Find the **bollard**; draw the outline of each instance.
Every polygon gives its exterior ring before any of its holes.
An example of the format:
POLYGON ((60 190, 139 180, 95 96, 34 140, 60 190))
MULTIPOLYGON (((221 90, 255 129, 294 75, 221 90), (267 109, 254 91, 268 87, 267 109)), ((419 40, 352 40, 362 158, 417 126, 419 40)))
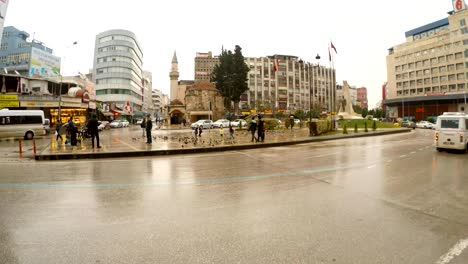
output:
POLYGON ((19 139, 19 157, 22 158, 22 141, 23 140, 19 139))
POLYGON ((34 157, 36 157, 36 148, 35 139, 33 139, 33 149, 34 157))

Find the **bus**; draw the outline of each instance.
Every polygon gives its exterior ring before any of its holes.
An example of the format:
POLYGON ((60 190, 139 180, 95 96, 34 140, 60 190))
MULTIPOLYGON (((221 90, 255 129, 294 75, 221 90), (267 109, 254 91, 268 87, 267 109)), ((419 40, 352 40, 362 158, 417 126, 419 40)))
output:
POLYGON ((29 140, 33 139, 35 135, 45 135, 45 123, 44 112, 41 110, 18 110, 0 109, 0 138, 12 137, 17 138, 22 137, 25 139, 29 140))

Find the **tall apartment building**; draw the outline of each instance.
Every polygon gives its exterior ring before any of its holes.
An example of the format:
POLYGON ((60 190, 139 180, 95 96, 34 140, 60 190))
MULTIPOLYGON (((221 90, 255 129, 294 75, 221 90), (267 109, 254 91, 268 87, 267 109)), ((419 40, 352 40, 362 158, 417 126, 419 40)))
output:
POLYGON ((387 58, 387 83, 385 89, 385 99, 382 103, 386 106, 388 117, 421 120, 425 119, 430 116, 437 116, 446 111, 467 111, 466 98, 468 71, 468 13, 464 4, 460 6, 454 6, 454 10, 450 12, 448 17, 422 26, 406 32, 406 42, 390 48, 387 58))
POLYGON ((211 51, 206 53, 198 52, 196 53, 195 62, 195 74, 194 81, 197 82, 210 82, 211 76, 211 74, 215 66, 219 63, 219 59, 216 55, 214 58, 211 51))
POLYGON ((0 69, 5 70, 9 73, 13 74, 18 73, 21 75, 31 77, 55 77, 60 75, 60 67, 61 61, 59 57, 53 55, 53 50, 50 48, 45 46, 42 42, 35 40, 28 41, 30 35, 26 32, 18 29, 12 26, 9 26, 4 28, 0 49, 0 69))
POLYGON ((366 87, 356 88, 357 94, 357 101, 362 109, 368 109, 368 102, 367 93, 367 89, 366 87))
MULTIPOLYGON (((298 110, 303 110, 308 111, 310 106, 317 105, 324 111, 337 111, 336 106, 336 71, 333 69, 302 61, 295 56, 279 55, 255 58, 251 57, 245 57, 245 61, 250 69, 248 76, 248 83, 249 91, 241 96, 240 109, 255 109, 257 102, 261 102, 266 109, 278 112, 284 112, 293 113, 298 110), (276 59, 278 66, 277 72, 274 69, 274 63, 276 59)), ((219 61, 218 57, 212 57, 210 53, 197 53, 196 62, 195 81, 210 80, 207 76, 211 76, 214 67, 219 61)))
POLYGON ((134 33, 124 30, 117 29, 104 32, 97 35, 95 43, 93 75, 96 83, 96 94, 97 100, 114 105, 114 112, 125 116, 133 114, 133 112, 143 112, 144 87, 142 82, 143 78, 143 52, 139 43, 134 33))

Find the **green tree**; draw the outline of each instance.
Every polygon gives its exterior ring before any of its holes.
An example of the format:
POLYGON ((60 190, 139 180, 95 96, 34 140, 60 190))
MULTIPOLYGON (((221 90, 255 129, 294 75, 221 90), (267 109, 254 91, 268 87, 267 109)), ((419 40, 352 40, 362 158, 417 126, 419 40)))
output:
POLYGON ((303 111, 305 110, 297 110, 294 114, 295 116, 301 120, 304 120, 307 116, 305 112, 303 111))
POLYGON ((362 114, 361 114, 364 119, 368 114, 369 114, 367 109, 363 109, 362 112, 362 114))
POLYGON ((363 109, 358 105, 353 105, 353 110, 358 114, 362 114, 363 109))
POLYGON ((236 45, 233 53, 232 51, 223 49, 219 58, 220 63, 214 68, 211 78, 211 82, 215 83, 216 87, 220 93, 225 99, 225 105, 227 109, 231 110, 231 102, 234 102, 234 111, 237 115, 238 111, 238 105, 240 100, 240 96, 249 89, 247 84, 249 68, 247 64, 245 63, 240 46, 236 45))

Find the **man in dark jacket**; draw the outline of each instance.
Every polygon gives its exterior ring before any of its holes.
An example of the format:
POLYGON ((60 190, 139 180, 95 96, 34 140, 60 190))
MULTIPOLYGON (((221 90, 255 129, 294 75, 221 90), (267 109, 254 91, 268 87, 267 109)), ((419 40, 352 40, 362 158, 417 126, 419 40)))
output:
POLYGON ((92 148, 94 148, 94 140, 96 137, 97 148, 101 148, 99 140, 99 136, 98 129, 99 123, 97 119, 96 120, 96 115, 93 114, 91 119, 89 121, 87 126, 90 137, 91 135, 92 148))
POLYGON ((262 116, 258 116, 257 134, 258 135, 257 137, 258 141, 263 142, 265 138, 265 126, 264 122, 261 117, 262 116))
POLYGON ((252 136, 251 142, 257 141, 259 140, 255 137, 255 133, 257 129, 257 124, 255 118, 256 117, 252 117, 248 131, 250 131, 252 136))
POLYGON ((153 126, 152 122, 151 117, 150 115, 147 116, 146 125, 146 133, 147 141, 146 143, 148 144, 152 144, 152 140, 151 131, 153 126))

